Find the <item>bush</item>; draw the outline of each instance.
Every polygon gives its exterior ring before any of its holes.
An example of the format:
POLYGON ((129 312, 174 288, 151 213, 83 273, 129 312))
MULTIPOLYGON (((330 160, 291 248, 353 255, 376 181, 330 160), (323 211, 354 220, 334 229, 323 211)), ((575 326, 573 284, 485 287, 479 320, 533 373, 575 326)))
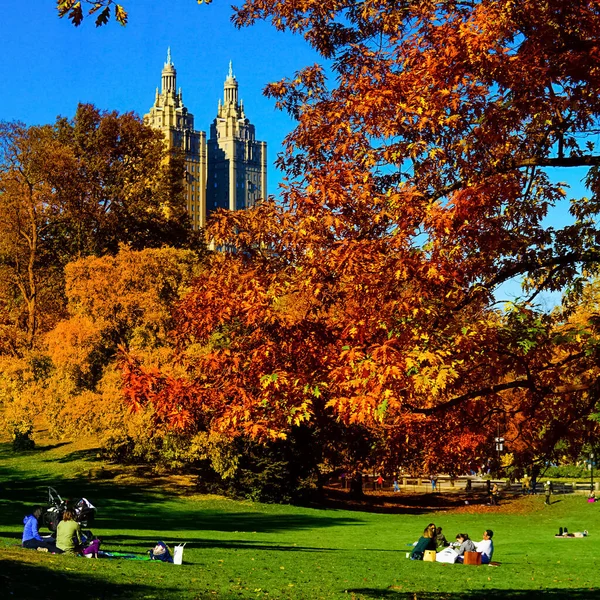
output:
POLYGON ((311 452, 310 431, 297 431, 287 439, 263 445, 247 440, 236 440, 237 467, 233 476, 222 478, 206 463, 199 475, 199 487, 202 492, 221 493, 230 497, 268 503, 302 503, 315 498, 321 492, 316 458, 311 452))
POLYGON ((33 425, 26 423, 13 427, 13 434, 12 449, 17 452, 27 450, 31 450, 35 448, 35 442, 31 437, 33 433, 33 425))
POLYGON ((563 465, 561 466, 553 466, 548 468, 544 473, 543 478, 563 478, 582 479, 589 478, 590 474, 587 465, 563 465))

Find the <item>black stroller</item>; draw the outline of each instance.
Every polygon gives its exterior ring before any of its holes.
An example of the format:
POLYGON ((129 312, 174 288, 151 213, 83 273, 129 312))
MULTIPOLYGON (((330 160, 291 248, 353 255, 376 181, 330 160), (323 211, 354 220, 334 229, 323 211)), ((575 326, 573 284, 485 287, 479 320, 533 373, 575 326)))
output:
MULTIPOLYGON (((74 520, 80 524, 82 528, 88 527, 93 523, 96 513, 96 509, 86 498, 82 498, 74 502, 63 500, 54 488, 48 487, 48 504, 43 513, 42 518, 42 522, 50 531, 55 532, 58 524, 62 519, 63 514, 65 510, 69 509, 73 512, 74 520)), ((91 536, 91 532, 85 532, 86 536, 91 536)))

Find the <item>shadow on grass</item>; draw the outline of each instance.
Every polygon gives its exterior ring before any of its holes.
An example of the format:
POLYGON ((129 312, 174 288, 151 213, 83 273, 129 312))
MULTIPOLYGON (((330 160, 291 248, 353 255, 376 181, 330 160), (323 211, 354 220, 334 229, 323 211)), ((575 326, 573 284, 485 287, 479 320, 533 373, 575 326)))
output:
MULTIPOLYGON (((186 543, 186 549, 214 549, 264 551, 321 553, 340 552, 340 548, 315 547, 295 545, 289 545, 266 543, 260 540, 219 540, 202 538, 197 536, 189 536, 176 534, 173 538, 166 536, 162 539, 168 544, 186 543)), ((135 552, 145 552, 156 544, 157 540, 156 536, 136 536, 118 535, 112 536, 101 536, 103 541, 102 548, 107 551, 119 551, 123 548, 136 548, 135 552)), ((0 537, 7 534, 0 532, 0 537)))
POLYGON ((65 463, 77 461, 96 462, 102 461, 102 459, 98 456, 99 448, 93 448, 84 450, 74 451, 70 453, 63 457, 59 458, 45 459, 45 462, 50 462, 65 463))
MULTIPOLYGON (((158 597, 156 587, 142 584, 127 583, 120 581, 118 583, 106 581, 103 577, 79 573, 73 570, 66 572, 57 570, 54 565, 31 564, 24 562, 2 559, 0 563, 0 589, 2 589, 2 598, 13 598, 21 600, 63 600, 67 598, 89 598, 93 589, 93 597, 98 599, 111 598, 129 598, 158 597)), ((167 588, 162 585, 160 591, 160 597, 173 597, 168 592, 176 592, 171 588, 167 588)))
POLYGON ((347 490, 330 487, 326 487, 326 498, 320 506, 326 508, 340 509, 344 510, 388 514, 404 514, 419 515, 455 509, 464 506, 466 500, 472 505, 488 505, 488 495, 484 492, 469 492, 455 491, 447 493, 425 493, 404 491, 400 493, 378 493, 366 492, 361 499, 353 498, 347 490))
MULTIPOLYGON (((170 531, 180 532, 209 530, 225 532, 250 532, 269 533, 292 530, 320 528, 343 525, 358 525, 363 523, 362 519, 337 516, 329 512, 306 514, 267 514, 260 512, 232 512, 207 508, 202 503, 196 508, 188 503, 179 505, 171 502, 179 497, 176 489, 165 489, 160 476, 149 476, 142 483, 138 482, 134 485, 112 480, 100 479, 89 480, 85 474, 68 477, 46 473, 33 475, 10 467, 0 467, 0 526, 20 526, 25 515, 30 513, 32 505, 48 503, 48 486, 55 488, 64 499, 76 499, 85 497, 98 508, 97 520, 89 527, 95 532, 110 538, 110 530, 157 531, 168 537, 170 531)), ((81 460, 95 451, 80 453, 73 460, 81 460)), ((6 449, 0 448, 0 455, 6 449)))
POLYGON ((543 590, 523 590, 499 589, 493 590, 488 589, 479 591, 466 591, 459 593, 453 593, 418 591, 404 591, 392 589, 363 588, 347 589, 347 594, 356 594, 358 598, 369 599, 403 600, 521 600, 596 600, 599 596, 599 589, 557 589, 547 588, 543 590))

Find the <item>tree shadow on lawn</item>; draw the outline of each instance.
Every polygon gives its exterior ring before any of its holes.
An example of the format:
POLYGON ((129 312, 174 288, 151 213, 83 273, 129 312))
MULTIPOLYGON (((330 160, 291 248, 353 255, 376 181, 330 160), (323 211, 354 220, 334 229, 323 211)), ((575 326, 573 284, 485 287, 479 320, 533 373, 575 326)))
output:
POLYGON ((46 505, 48 501, 48 487, 54 487, 63 499, 76 499, 87 497, 101 512, 109 508, 122 520, 128 521, 133 527, 135 520, 134 514, 136 510, 149 511, 169 499, 170 495, 153 486, 150 481, 147 486, 137 486, 119 485, 113 482, 89 480, 83 477, 69 478, 48 475, 34 476, 22 474, 12 469, 0 468, 0 525, 21 523, 23 516, 29 512, 33 504, 46 505))
MULTIPOLYGON (((79 450, 71 452, 60 458, 56 458, 44 459, 44 462, 66 463, 78 461, 93 462, 104 462, 104 459, 98 455, 100 448, 93 448, 91 449, 79 450)), ((39 450, 54 448, 52 447, 42 448, 39 450)))
POLYGON ((393 600, 518 600, 597 600, 599 593, 598 589, 579 588, 567 589, 547 588, 542 590, 487 589, 479 591, 449 592, 405 591, 392 589, 362 588, 343 590, 350 594, 356 594, 358 598, 366 598, 393 600))
POLYGON ((13 526, 20 527, 24 516, 29 513, 33 504, 47 504, 49 486, 55 488, 64 499, 87 498, 98 510, 96 521, 88 527, 100 535, 111 530, 158 531, 162 532, 211 530, 225 532, 249 532, 272 533, 291 530, 320 528, 343 525, 359 525, 363 523, 361 519, 333 515, 329 513, 317 514, 267 514, 256 511, 249 512, 206 509, 201 505, 196 508, 189 508, 190 504, 182 502, 181 507, 168 503, 179 498, 175 490, 170 491, 161 487, 161 477, 150 478, 142 484, 133 485, 109 480, 90 480, 82 476, 73 478, 47 475, 31 476, 10 468, 0 467, 0 526, 13 526))
POLYGON ((338 526, 361 525, 365 523, 360 519, 329 515, 299 514, 266 514, 259 512, 242 512, 209 510, 205 509, 174 511, 159 506, 155 506, 142 514, 139 506, 136 515, 128 515, 113 511, 108 517, 103 515, 97 522, 97 526, 108 530, 113 529, 122 531, 123 529, 173 531, 183 532, 188 531, 214 531, 236 533, 276 533, 285 531, 300 530, 338 526))
MULTIPOLYGON (((165 536, 161 539, 169 545, 186 543, 186 550, 193 549, 207 549, 279 551, 284 552, 302 552, 317 553, 340 552, 346 551, 338 548, 284 545, 269 543, 259 540, 218 540, 193 536, 177 535, 165 536)), ((103 539, 102 549, 108 551, 120 551, 124 548, 137 548, 131 552, 144 553, 156 544, 158 538, 150 536, 129 536, 125 535, 105 536, 99 536, 103 539)), ((0 537, 5 534, 0 532, 0 537)))
MULTIPOLYGON (((466 502, 471 506, 488 505, 488 495, 484 492, 473 492, 455 491, 444 493, 428 493, 404 491, 398 493, 388 492, 366 492, 361 499, 353 498, 348 490, 330 487, 326 487, 326 497, 320 506, 326 508, 330 508, 354 511, 389 514, 402 514, 421 515, 433 512, 441 512, 464 507, 466 502)), ((503 504, 509 503, 518 498, 505 498, 503 504)))
POLYGON ((162 583, 160 590, 148 585, 119 582, 110 582, 102 578, 102 573, 97 576, 80 573, 73 570, 66 572, 57 569, 55 564, 47 566, 42 564, 17 561, 6 559, 0 559, 0 586, 3 598, 13 598, 21 600, 63 600, 67 598, 88 598, 92 596, 99 599, 110 598, 129 598, 158 597, 157 593, 162 597, 176 597, 176 590, 166 587, 162 583))

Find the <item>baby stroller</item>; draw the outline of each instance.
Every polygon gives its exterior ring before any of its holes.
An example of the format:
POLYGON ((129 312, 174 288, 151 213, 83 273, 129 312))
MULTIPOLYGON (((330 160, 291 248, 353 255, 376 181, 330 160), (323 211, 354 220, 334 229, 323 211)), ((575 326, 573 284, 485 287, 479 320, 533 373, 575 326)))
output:
MULTIPOLYGON (((74 502, 63 500, 57 491, 53 487, 48 487, 48 504, 43 513, 42 518, 42 522, 50 531, 55 532, 58 524, 62 519, 63 514, 65 510, 70 509, 73 513, 75 521, 79 523, 82 527, 88 527, 93 523, 96 513, 96 509, 87 499, 82 498, 74 502)), ((88 535, 91 536, 91 532, 84 532, 88 535)))

